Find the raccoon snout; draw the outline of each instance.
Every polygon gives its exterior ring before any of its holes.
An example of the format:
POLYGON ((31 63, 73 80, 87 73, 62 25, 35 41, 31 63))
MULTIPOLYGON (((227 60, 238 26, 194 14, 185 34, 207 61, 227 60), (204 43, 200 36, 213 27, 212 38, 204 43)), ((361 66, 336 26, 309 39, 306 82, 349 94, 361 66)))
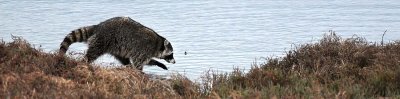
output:
POLYGON ((175 59, 169 59, 171 60, 167 60, 167 62, 174 64, 176 63, 175 59))

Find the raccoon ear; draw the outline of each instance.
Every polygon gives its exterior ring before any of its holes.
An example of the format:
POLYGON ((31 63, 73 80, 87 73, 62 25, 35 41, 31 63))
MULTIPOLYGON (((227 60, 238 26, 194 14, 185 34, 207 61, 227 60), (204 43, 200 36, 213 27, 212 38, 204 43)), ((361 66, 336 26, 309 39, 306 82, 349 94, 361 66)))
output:
POLYGON ((166 46, 170 43, 168 40, 165 40, 164 43, 165 47, 166 46))

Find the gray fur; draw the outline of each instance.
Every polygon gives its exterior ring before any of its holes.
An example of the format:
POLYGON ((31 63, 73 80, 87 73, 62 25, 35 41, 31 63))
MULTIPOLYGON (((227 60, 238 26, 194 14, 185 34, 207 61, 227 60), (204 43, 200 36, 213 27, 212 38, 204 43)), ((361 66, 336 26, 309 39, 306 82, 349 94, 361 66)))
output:
MULTIPOLYGON (((143 65, 157 65, 162 68, 166 69, 165 65, 162 64, 152 59, 153 57, 163 59, 171 63, 175 63, 173 56, 173 50, 172 46, 168 40, 161 36, 151 29, 142 25, 128 17, 114 17, 98 24, 91 28, 93 33, 86 33, 88 34, 92 34, 87 37, 83 37, 88 39, 79 41, 87 41, 89 47, 85 56, 86 62, 90 63, 97 59, 101 55, 108 53, 116 57, 122 64, 126 65, 130 61, 132 66, 142 71, 143 65)), ((63 43, 60 45, 63 46, 63 43)))

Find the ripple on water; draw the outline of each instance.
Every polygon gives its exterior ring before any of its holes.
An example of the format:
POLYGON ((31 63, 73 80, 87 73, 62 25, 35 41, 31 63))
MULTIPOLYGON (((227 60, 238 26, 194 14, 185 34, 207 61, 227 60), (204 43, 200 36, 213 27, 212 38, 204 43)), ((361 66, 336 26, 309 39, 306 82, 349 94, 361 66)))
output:
MULTIPOLYGON (((144 72, 166 75, 173 73, 183 73, 191 79, 196 79, 206 71, 210 69, 222 72, 227 72, 232 71, 232 68, 236 67, 247 71, 256 60, 258 64, 264 62, 263 57, 268 57, 272 56, 277 57, 283 56, 284 52, 294 48, 295 45, 314 42, 321 38, 323 34, 330 30, 334 30, 340 35, 344 37, 350 37, 356 34, 364 37, 372 41, 380 41, 382 33, 386 30, 389 30, 384 37, 385 41, 389 41, 398 40, 400 29, 400 2, 395 0, 375 1, 358 1, 350 0, 341 1, 311 0, 257 1, 242 1, 234 2, 227 0, 223 0, 213 1, 209 0, 201 1, 122 1, 111 1, 107 0, 93 1, 49 1, 45 0, 35 1, 25 1, 1 0, 0 5, 0 37, 8 41, 12 40, 9 34, 23 37, 33 44, 42 46, 45 51, 53 51, 58 49, 60 43, 67 33, 74 29, 87 25, 97 24, 102 21, 115 16, 128 16, 145 25, 152 28, 173 43, 177 64, 171 64, 165 63, 169 68, 168 72, 158 67, 146 67, 144 72), (186 51, 187 55, 182 54, 186 51)), ((98 63, 112 63, 119 64, 113 57, 105 55, 95 62, 98 63)), ((87 48, 85 44, 74 44, 70 47, 70 51, 84 52, 87 48)))

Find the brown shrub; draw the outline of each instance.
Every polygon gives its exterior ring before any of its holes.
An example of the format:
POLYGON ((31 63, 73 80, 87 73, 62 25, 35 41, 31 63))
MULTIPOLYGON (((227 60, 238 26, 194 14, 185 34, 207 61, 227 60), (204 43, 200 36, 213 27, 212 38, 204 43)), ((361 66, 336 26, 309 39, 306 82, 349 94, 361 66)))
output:
POLYGON ((275 97, 284 98, 330 98, 334 97, 339 98, 352 98, 375 97, 399 97, 400 93, 400 43, 397 41, 384 44, 371 43, 360 37, 356 37, 347 39, 343 39, 332 32, 324 36, 319 42, 312 44, 304 44, 299 46, 295 49, 287 52, 286 56, 279 58, 268 58, 266 63, 259 66, 255 65, 248 73, 242 73, 237 70, 231 73, 221 75, 209 74, 208 76, 212 75, 210 80, 212 88, 208 89, 209 93, 217 93, 221 98, 231 97, 230 94, 235 93, 234 97, 241 97, 248 98, 252 97, 271 98, 275 97))
POLYGON ((25 40, 15 37, 13 42, 7 43, 3 41, 0 42, 0 97, 21 98, 102 98, 143 98, 180 97, 169 86, 163 83, 164 81, 151 79, 142 73, 130 68, 119 68, 107 69, 101 68, 63 56, 59 55, 56 53, 45 53, 40 50, 31 47, 25 40))
POLYGON ((182 75, 177 75, 171 79, 165 80, 152 79, 134 69, 126 68, 120 68, 106 69, 93 66, 67 57, 54 54, 45 53, 32 47, 22 39, 15 38, 14 42, 7 43, 0 41, 0 97, 23 98, 123 98, 275 98, 372 98, 387 97, 400 98, 400 42, 396 41, 384 44, 371 43, 362 38, 358 37, 343 39, 332 32, 316 43, 299 45, 296 49, 288 51, 285 57, 277 58, 268 58, 265 64, 254 65, 251 70, 247 73, 237 69, 230 73, 226 73, 222 74, 210 72, 203 76, 201 84, 192 82, 182 75))

